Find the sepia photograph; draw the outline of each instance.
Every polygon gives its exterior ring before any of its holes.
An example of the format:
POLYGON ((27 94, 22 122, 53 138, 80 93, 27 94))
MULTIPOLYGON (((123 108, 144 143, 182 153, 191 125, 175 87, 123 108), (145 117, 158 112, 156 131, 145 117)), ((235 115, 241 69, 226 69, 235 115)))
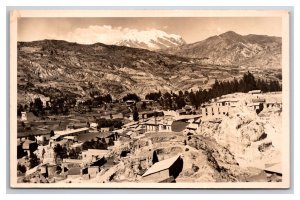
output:
POLYGON ((16 188, 290 188, 290 117, 289 12, 284 10, 81 10, 14 10, 10 16, 10 186, 16 188))

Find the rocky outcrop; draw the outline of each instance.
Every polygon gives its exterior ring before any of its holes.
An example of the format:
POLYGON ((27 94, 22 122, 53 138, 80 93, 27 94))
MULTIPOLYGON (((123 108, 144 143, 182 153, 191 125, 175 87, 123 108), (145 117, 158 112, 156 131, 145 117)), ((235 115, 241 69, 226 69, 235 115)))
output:
POLYGON ((221 117, 221 123, 219 118, 215 121, 212 119, 202 121, 199 133, 197 134, 214 139, 219 144, 224 146, 235 156, 236 160, 241 166, 248 167, 252 166, 253 167, 263 168, 266 163, 278 162, 280 155, 281 119, 278 115, 273 112, 268 112, 267 116, 261 117, 254 114, 241 115, 229 116, 230 117, 225 116, 221 117))

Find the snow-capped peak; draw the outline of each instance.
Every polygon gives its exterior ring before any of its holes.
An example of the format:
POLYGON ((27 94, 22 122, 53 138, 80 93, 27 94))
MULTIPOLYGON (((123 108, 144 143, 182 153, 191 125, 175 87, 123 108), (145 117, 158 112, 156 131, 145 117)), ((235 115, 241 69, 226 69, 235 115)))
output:
POLYGON ((154 29, 152 30, 139 31, 137 30, 131 31, 125 34, 120 41, 117 42, 116 45, 132 47, 137 48, 142 48, 152 50, 164 49, 165 48, 177 46, 185 44, 185 42, 182 38, 181 36, 173 34, 169 34, 163 31, 154 29))

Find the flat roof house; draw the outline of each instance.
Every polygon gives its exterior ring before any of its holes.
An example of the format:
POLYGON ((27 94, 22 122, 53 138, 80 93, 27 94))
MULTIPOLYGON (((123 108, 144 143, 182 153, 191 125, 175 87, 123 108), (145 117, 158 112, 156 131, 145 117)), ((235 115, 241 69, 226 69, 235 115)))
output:
POLYGON ((216 103, 217 106, 225 106, 230 107, 228 106, 232 107, 235 107, 238 101, 237 99, 229 99, 225 98, 227 99, 219 99, 216 103))
POLYGON ((82 158, 85 163, 95 162, 96 160, 101 159, 107 155, 109 151, 107 150, 93 149, 89 149, 85 151, 82 151, 82 158))
POLYGON ((248 106, 250 109, 255 111, 260 109, 261 106, 263 109, 263 103, 257 102, 253 103, 248 104, 248 106))
POLYGON ((155 119, 151 119, 147 121, 144 123, 144 124, 146 128, 146 131, 158 131, 158 126, 159 126, 156 120, 155 119))
POLYGON ((100 127, 100 132, 108 132, 112 129, 109 127, 102 127, 101 129, 100 127))
POLYGON ((189 126, 185 127, 190 130, 197 130, 199 126, 200 125, 195 123, 191 123, 187 125, 189 126))
POLYGON ((38 146, 36 142, 35 141, 27 140, 22 144, 23 151, 24 150, 27 154, 29 156, 36 150, 38 146))
POLYGON ((89 128, 81 128, 77 129, 72 129, 60 131, 54 131, 55 135, 50 138, 49 146, 53 146, 57 143, 61 142, 62 140, 62 139, 66 138, 66 139, 62 141, 70 141, 70 139, 78 140, 77 139, 78 135, 89 132, 89 128), (66 137, 68 136, 77 136, 75 137, 66 137))
POLYGON ((159 127, 158 128, 159 131, 167 131, 171 132, 172 130, 172 125, 173 121, 169 120, 165 121, 162 121, 158 122, 159 127))

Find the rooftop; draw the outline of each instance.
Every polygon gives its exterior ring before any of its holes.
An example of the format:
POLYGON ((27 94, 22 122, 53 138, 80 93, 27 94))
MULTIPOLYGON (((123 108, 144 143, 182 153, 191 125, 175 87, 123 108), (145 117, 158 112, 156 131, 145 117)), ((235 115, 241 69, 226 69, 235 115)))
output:
POLYGON ((75 144, 71 145, 72 148, 81 147, 83 143, 73 143, 75 144))
POLYGON ((261 93, 261 90, 253 90, 248 92, 251 94, 256 93, 261 93))
POLYGON ((179 157, 180 159, 180 155, 176 155, 176 156, 170 158, 156 163, 149 168, 142 176, 144 177, 154 173, 156 173, 166 169, 170 168, 179 157))
POLYGON ((188 125, 186 128, 191 129, 197 129, 198 128, 198 124, 191 123, 189 124, 188 125))
POLYGON ((274 163, 276 164, 272 164, 270 167, 270 165, 264 169, 266 171, 273 172, 277 173, 282 174, 282 168, 281 163, 274 163))
POLYGON ((84 162, 80 159, 63 159, 63 163, 70 163, 77 164, 81 164, 84 162))
POLYGON ((112 136, 116 133, 112 132, 101 132, 103 133, 99 133, 97 136, 97 138, 101 138, 99 139, 103 138, 107 138, 112 136))
POLYGON ((175 118, 177 120, 186 120, 191 119, 200 118, 200 115, 182 115, 175 118))
POLYGON ((226 102, 238 102, 238 100, 233 98, 227 98, 223 99, 219 99, 217 102, 219 103, 226 102))
POLYGON ((75 129, 74 129, 59 131, 55 131, 55 134, 62 136, 68 135, 71 134, 80 132, 84 131, 88 131, 90 129, 86 127, 83 128, 75 129))
POLYGON ((76 137, 74 136, 65 136, 64 139, 71 140, 75 140, 76 137))
POLYGON ((87 153, 93 155, 98 155, 103 156, 108 155, 106 154, 110 151, 107 150, 95 149, 89 149, 85 151, 82 152, 87 153))
POLYGON ((123 126, 123 127, 127 127, 131 126, 136 125, 139 123, 135 121, 132 122, 128 123, 124 125, 123 126))
POLYGON ((35 143, 37 143, 35 141, 27 140, 22 144, 22 148, 25 149, 29 149, 30 148, 30 144, 35 143))
POLYGON ((259 102, 266 102, 266 99, 264 98, 258 98, 250 100, 254 103, 259 102))
POLYGON ((68 175, 80 175, 81 173, 81 168, 79 167, 73 167, 68 170, 68 175))
POLYGON ((54 140, 55 140, 59 138, 61 136, 59 135, 55 135, 50 138, 54 140))
POLYGON ((172 130, 172 131, 176 132, 180 132, 184 130, 188 124, 187 122, 181 121, 174 121, 171 126, 172 130))

